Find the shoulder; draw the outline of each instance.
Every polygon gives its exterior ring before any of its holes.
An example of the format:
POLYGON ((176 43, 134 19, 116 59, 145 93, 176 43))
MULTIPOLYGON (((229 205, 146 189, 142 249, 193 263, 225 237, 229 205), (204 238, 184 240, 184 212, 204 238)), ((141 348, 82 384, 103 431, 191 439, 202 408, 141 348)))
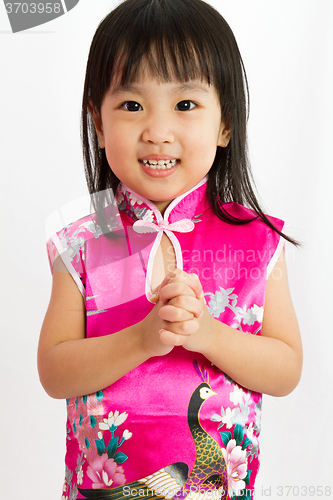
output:
POLYGON ((67 225, 60 230, 54 233, 48 241, 48 247, 51 245, 53 252, 57 251, 60 255, 66 250, 71 260, 78 256, 78 251, 83 248, 87 240, 93 238, 97 238, 103 234, 101 228, 97 222, 96 214, 90 214, 79 219, 67 225))
POLYGON ((58 232, 56 234, 61 242, 67 247, 69 245, 78 244, 90 238, 98 238, 102 233, 101 229, 96 220, 96 215, 88 215, 73 222, 66 226, 58 232))
MULTIPOLYGON (((245 220, 248 219, 252 220, 249 224, 255 227, 260 227, 260 225, 263 225, 263 229, 264 227, 270 228, 261 219, 256 213, 255 211, 240 204, 235 202, 229 202, 223 204, 223 208, 227 213, 236 218, 245 220)), ((267 214, 264 214, 276 228, 281 231, 285 224, 285 221, 267 214)))
POLYGON ((84 296, 85 276, 85 259, 86 243, 89 238, 95 238, 102 234, 100 229, 91 215, 87 215, 65 226, 59 231, 55 232, 47 242, 47 251, 52 274, 54 269, 62 269, 70 274, 76 283, 80 291, 84 296))
POLYGON ((267 266, 267 276, 269 275, 282 251, 286 240, 278 233, 281 232, 285 233, 288 228, 288 224, 281 219, 265 214, 268 220, 270 221, 274 228, 271 227, 257 215, 254 211, 235 202, 229 202, 222 205, 223 210, 230 216, 238 220, 249 221, 243 224, 237 223, 233 224, 221 221, 221 226, 223 226, 224 233, 227 232, 230 245, 242 248, 248 252, 252 252, 259 257, 261 263, 267 266))
POLYGON ((89 215, 67 225, 52 235, 47 242, 47 247, 50 264, 52 264, 56 254, 62 255, 66 252, 71 262, 78 254, 78 250, 84 245, 86 238, 86 231, 93 223, 89 215))
MULTIPOLYGON (((223 210, 232 217, 245 221, 248 220, 249 222, 241 225, 235 224, 249 232, 254 232, 258 234, 256 235, 262 234, 268 236, 272 236, 276 235, 277 239, 281 236, 258 216, 254 211, 235 202, 230 202, 223 204, 223 210)), ((266 214, 265 215, 274 227, 276 229, 281 232, 285 231, 288 225, 283 220, 273 216, 266 214)))

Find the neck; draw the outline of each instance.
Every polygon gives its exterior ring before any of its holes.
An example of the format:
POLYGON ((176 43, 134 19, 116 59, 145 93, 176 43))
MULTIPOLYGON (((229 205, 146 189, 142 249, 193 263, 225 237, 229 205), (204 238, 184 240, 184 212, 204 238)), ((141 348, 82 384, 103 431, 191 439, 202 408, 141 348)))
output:
POLYGON ((162 215, 163 215, 166 209, 173 200, 163 201, 158 201, 150 200, 158 209, 162 215))

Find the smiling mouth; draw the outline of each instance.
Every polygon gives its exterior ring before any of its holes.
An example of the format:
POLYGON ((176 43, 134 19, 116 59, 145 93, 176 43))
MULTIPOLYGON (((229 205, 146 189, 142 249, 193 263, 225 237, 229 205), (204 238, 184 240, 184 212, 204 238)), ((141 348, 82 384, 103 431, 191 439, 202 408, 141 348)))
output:
POLYGON ((174 167, 179 161, 180 160, 174 159, 172 160, 140 160, 141 163, 146 167, 150 168, 154 170, 168 170, 174 167))

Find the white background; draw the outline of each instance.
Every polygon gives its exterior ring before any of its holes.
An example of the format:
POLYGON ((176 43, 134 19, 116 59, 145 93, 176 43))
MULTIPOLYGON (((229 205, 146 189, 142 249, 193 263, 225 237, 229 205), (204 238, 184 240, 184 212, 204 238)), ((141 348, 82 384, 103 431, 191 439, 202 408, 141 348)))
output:
MULTIPOLYGON (((211 4, 220 10, 235 32, 244 60, 250 85, 251 107, 249 126, 250 158, 261 199, 267 212, 291 223, 290 234, 303 242, 302 250, 287 247, 290 286, 302 333, 304 349, 304 368, 301 383, 292 394, 282 399, 264 396, 261 469, 258 477, 256 494, 257 498, 312 498, 305 488, 323 486, 324 498, 333 498, 332 461, 332 322, 332 218, 333 54, 333 3, 329 0, 211 0, 211 4), (332 486, 331 496, 324 495, 327 486, 332 486), (286 486, 295 486, 288 492, 286 486)), ((69 13, 45 25, 20 33, 12 34, 2 1, 0 5, 0 141, 2 222, 1 227, 1 417, 0 489, 2 499, 60 500, 64 473, 65 429, 65 402, 50 399, 40 386, 36 366, 36 353, 39 333, 50 295, 51 279, 45 248, 45 220, 54 210, 86 193, 79 137, 79 116, 86 60, 91 39, 99 21, 116 3, 112 0, 83 0, 69 13)))

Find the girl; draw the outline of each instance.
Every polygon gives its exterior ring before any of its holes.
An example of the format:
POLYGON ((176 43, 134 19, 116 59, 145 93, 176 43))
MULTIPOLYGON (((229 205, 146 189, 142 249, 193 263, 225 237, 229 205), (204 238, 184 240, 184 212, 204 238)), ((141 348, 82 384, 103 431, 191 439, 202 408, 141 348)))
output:
POLYGON ((51 397, 68 399, 66 471, 63 498, 121 499, 143 496, 166 499, 251 498, 259 464, 259 439, 262 392, 280 397, 291 392, 300 380, 302 350, 297 322, 289 294, 283 250, 285 237, 283 221, 264 215, 252 190, 246 155, 246 79, 236 41, 226 21, 211 7, 200 0, 126 0, 105 18, 95 33, 88 60, 82 111, 82 129, 87 181, 94 205, 94 213, 67 226, 50 240, 48 247, 53 271, 53 285, 50 303, 41 332, 38 359, 41 382, 51 397), (116 195, 110 202, 110 190, 116 195))

